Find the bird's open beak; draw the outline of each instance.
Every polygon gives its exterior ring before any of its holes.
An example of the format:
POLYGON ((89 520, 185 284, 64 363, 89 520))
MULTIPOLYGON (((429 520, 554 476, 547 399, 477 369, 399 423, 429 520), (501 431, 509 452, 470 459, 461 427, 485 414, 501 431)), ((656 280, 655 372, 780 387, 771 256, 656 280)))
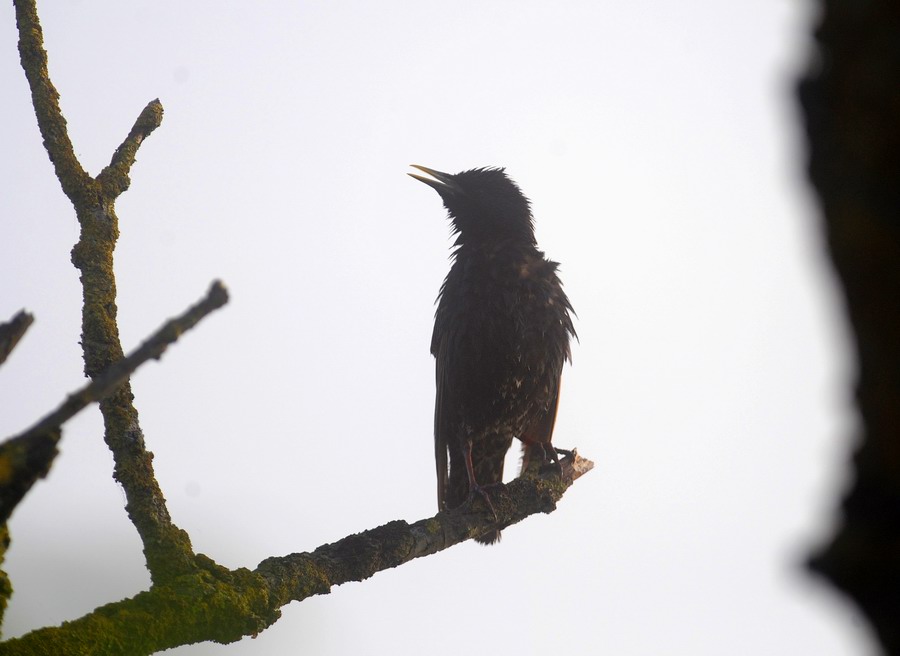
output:
POLYGON ((408 175, 430 186, 439 192, 446 191, 461 191, 455 182, 451 174, 446 173, 418 165, 411 165, 412 167, 420 170, 432 177, 427 177, 413 173, 408 173, 408 175))

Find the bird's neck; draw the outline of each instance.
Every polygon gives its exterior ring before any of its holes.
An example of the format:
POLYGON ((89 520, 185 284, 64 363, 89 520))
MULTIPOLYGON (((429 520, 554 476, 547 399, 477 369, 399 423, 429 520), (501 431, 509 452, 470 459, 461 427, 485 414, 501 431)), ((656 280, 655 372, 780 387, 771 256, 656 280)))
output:
POLYGON ((487 250, 537 250, 537 243, 532 231, 525 233, 519 234, 481 235, 473 236, 460 233, 456 240, 454 245, 460 249, 473 252, 487 250))
POLYGON ((517 258, 528 255, 539 254, 536 242, 517 238, 508 238, 495 240, 477 240, 457 242, 457 247, 453 254, 456 260, 477 259, 494 259, 497 255, 517 258))

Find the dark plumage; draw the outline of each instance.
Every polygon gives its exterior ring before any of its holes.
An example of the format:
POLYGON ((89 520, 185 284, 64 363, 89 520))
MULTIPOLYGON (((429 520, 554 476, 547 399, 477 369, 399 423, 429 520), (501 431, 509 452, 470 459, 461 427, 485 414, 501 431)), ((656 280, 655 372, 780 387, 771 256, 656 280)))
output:
MULTIPOLYGON (((452 175, 415 165, 431 177, 409 174, 439 192, 457 235, 452 267, 440 291, 431 348, 436 360, 435 450, 439 509, 458 507, 479 492, 490 502, 482 487, 502 482, 504 459, 514 436, 523 442, 523 468, 531 458, 557 460, 551 444, 563 365, 570 357, 569 339, 576 334, 569 313, 573 311, 556 274, 557 264, 546 259, 536 244, 529 201, 502 168, 479 168, 452 175)), ((499 530, 478 536, 477 540, 489 545, 499 539, 499 530)))

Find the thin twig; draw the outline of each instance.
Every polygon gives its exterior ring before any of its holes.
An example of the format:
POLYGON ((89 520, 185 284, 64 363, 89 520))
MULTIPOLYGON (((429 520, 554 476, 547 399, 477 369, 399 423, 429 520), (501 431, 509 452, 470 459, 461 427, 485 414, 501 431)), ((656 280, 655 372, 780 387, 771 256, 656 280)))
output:
POLYGON ((125 191, 130 186, 129 172, 135 160, 137 150, 145 138, 161 125, 163 114, 163 108, 159 100, 155 99, 148 104, 141 113, 125 140, 116 150, 109 165, 103 169, 97 178, 106 197, 113 199, 125 191))
POLYGON ((5 462, 7 475, 0 480, 0 525, 6 521, 17 504, 37 480, 46 475, 57 453, 56 445, 61 437, 61 428, 63 424, 91 403, 100 401, 121 386, 140 365, 150 359, 159 359, 169 346, 211 312, 223 306, 228 300, 227 290, 216 280, 212 285, 206 297, 179 316, 166 323, 128 356, 112 365, 90 383, 68 396, 60 406, 28 429, 0 445, 0 462, 5 462))
POLYGON ((15 315, 11 320, 0 325, 0 364, 4 363, 21 338, 33 322, 34 316, 22 310, 15 315))
POLYGON ((179 338, 181 334, 192 328, 207 315, 226 304, 228 300, 227 291, 220 281, 214 281, 205 297, 180 315, 168 321, 128 356, 112 365, 89 384, 69 395, 59 407, 22 434, 18 438, 45 432, 51 428, 60 426, 89 404, 100 400, 106 397, 117 388, 142 364, 150 359, 159 359, 169 346, 179 338))

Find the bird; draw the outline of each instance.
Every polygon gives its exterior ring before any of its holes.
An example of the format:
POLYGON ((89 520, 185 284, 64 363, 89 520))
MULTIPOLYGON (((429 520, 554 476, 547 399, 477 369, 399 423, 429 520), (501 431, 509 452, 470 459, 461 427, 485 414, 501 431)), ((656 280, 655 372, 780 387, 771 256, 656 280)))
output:
MULTIPOLYGON (((477 493, 494 512, 486 488, 502 482, 505 456, 515 437, 523 443, 522 472, 535 459, 559 464, 551 442, 558 406, 561 374, 564 364, 571 359, 571 338, 577 337, 573 322, 574 311, 558 277, 558 263, 548 260, 537 247, 531 203, 502 167, 482 167, 451 174, 412 164, 420 173, 407 174, 433 188, 442 198, 455 239, 451 268, 439 291, 431 347, 436 364, 436 395, 434 421, 434 447, 439 511, 453 509, 471 502, 477 493)), ((481 544, 492 544, 500 540, 500 531, 492 529, 475 537, 481 544)))

